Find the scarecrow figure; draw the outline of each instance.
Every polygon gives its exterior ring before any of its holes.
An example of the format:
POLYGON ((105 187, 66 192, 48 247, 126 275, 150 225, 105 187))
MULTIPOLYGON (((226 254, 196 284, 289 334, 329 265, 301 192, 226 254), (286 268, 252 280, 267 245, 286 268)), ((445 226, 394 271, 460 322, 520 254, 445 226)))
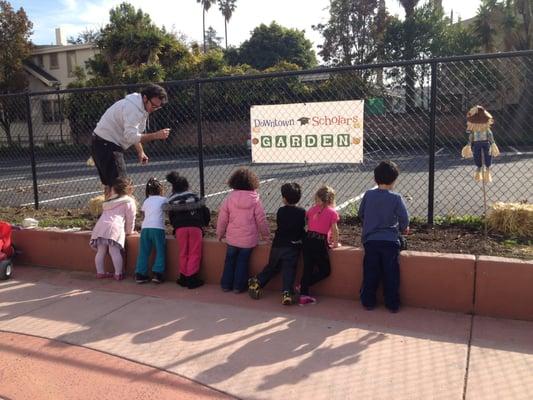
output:
POLYGON ((500 154, 499 150, 494 140, 493 134, 490 128, 494 122, 492 115, 482 106, 477 105, 469 110, 467 114, 467 132, 469 136, 469 143, 462 149, 462 157, 469 158, 473 157, 477 169, 474 175, 474 179, 478 182, 483 180, 485 182, 491 182, 492 178, 490 169, 492 162, 492 157, 496 157, 500 154))

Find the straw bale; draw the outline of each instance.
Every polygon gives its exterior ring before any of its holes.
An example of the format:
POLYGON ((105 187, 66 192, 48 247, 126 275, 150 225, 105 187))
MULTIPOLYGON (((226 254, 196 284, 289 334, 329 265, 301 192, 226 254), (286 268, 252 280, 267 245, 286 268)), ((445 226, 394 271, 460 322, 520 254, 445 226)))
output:
POLYGON ((533 237, 533 204, 495 202, 491 207, 488 213, 487 219, 488 227, 493 231, 512 236, 523 237, 528 238, 533 237))
POLYGON ((102 205, 104 201, 104 195, 99 195, 92 198, 88 201, 88 206, 90 214, 94 217, 99 217, 103 211, 102 206, 102 205))

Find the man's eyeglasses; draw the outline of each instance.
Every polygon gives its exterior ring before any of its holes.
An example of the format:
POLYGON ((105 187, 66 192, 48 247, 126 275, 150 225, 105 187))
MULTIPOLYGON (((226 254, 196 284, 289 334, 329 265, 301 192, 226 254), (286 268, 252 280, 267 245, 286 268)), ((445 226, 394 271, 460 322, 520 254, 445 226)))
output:
POLYGON ((161 102, 158 104, 153 104, 155 103, 151 100, 153 99, 148 99, 149 104, 150 103, 152 110, 154 110, 154 111, 162 108, 162 104, 161 102))

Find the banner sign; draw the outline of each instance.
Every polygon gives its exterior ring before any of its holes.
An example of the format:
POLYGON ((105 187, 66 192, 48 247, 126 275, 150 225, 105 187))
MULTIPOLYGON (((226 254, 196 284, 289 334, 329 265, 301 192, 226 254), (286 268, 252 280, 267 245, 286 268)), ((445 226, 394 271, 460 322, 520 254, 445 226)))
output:
POLYGON ((251 119, 252 162, 257 163, 363 163, 363 130, 364 100, 351 100, 348 101, 304 103, 252 106, 250 111, 251 119))

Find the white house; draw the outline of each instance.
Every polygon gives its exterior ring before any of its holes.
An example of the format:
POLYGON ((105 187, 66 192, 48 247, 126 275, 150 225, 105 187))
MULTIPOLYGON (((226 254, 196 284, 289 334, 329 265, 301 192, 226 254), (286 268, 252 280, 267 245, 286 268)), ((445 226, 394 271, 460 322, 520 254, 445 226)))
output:
MULTIPOLYGON (((85 63, 99 51, 93 44, 65 44, 62 37, 61 30, 56 28, 56 45, 35 45, 29 59, 24 62, 23 67, 28 76, 28 91, 33 92, 43 92, 67 88, 68 84, 76 79, 74 73, 77 67, 85 69, 85 63)), ((69 123, 64 116, 64 102, 63 95, 52 94, 50 95, 31 96, 33 133, 35 144, 40 145, 53 142, 66 143, 71 143, 69 123)), ((11 135, 14 141, 23 145, 28 144, 28 135, 27 122, 22 120, 11 123, 11 135)), ((0 131, 0 145, 5 141, 4 132, 0 131)))

